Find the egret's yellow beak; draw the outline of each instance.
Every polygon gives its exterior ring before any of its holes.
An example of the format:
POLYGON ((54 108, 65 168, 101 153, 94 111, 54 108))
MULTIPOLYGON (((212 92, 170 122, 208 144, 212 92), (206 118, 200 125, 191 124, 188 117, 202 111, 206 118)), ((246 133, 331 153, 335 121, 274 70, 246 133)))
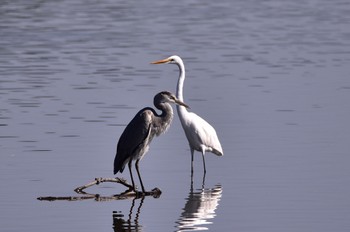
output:
POLYGON ((152 62, 150 63, 153 64, 161 64, 168 63, 170 61, 167 57, 167 59, 160 60, 152 62))

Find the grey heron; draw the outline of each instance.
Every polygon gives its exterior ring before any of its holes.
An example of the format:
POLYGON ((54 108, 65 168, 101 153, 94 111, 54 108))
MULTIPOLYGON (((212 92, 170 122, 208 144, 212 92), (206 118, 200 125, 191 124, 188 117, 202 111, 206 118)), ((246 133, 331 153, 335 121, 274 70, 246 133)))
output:
MULTIPOLYGON (((218 156, 223 156, 223 151, 215 129, 206 121, 195 113, 187 111, 185 107, 178 105, 177 110, 181 123, 190 146, 191 154, 191 173, 193 173, 193 162, 194 150, 201 152, 203 159, 204 173, 206 173, 205 157, 204 156, 206 151, 211 152, 218 156)), ((176 64, 178 67, 180 72, 177 85, 177 98, 181 101, 183 101, 183 88, 185 77, 185 68, 184 64, 182 60, 179 56, 174 55, 165 59, 152 62, 151 64, 176 64)))
POLYGON ((145 189, 140 176, 139 167, 139 162, 148 150, 151 142, 154 136, 158 136, 166 131, 169 127, 173 118, 173 111, 171 105, 168 103, 173 103, 189 108, 186 104, 176 98, 176 96, 166 90, 155 95, 154 100, 154 104, 156 108, 162 111, 159 115, 153 108, 147 107, 140 110, 126 127, 123 132, 118 142, 116 154, 114 162, 114 174, 120 172, 122 173, 126 164, 128 164, 133 190, 136 192, 135 184, 131 168, 132 161, 135 160, 135 167, 138 175, 142 190, 145 194, 145 189))

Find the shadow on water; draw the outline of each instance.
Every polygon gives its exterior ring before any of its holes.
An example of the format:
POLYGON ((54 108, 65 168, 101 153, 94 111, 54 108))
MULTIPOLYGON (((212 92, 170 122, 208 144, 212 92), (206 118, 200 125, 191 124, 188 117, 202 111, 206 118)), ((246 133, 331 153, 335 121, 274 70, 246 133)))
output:
POLYGON ((134 198, 131 205, 128 216, 124 218, 124 216, 121 211, 113 211, 113 230, 116 232, 128 231, 137 232, 142 231, 142 225, 139 225, 139 222, 138 222, 142 206, 144 201, 144 197, 143 197, 139 199, 141 200, 140 201, 136 210, 134 219, 132 220, 133 215, 134 213, 135 203, 137 198, 134 198))
POLYGON ((184 207, 180 217, 176 222, 177 231, 188 231, 207 230, 206 225, 214 223, 211 221, 216 215, 215 211, 217 208, 222 195, 222 187, 219 183, 212 188, 206 188, 204 183, 205 179, 205 175, 203 175, 202 189, 193 189, 193 181, 191 178, 191 185, 189 193, 184 207))

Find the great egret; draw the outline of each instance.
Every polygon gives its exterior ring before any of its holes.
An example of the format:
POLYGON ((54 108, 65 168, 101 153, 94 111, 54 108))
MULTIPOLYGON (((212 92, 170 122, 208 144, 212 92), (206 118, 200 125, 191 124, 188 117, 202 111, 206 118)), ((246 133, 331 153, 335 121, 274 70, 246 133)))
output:
POLYGON ((174 103, 189 108, 186 104, 179 100, 171 93, 166 90, 155 95, 154 100, 154 106, 163 112, 160 115, 153 109, 149 107, 144 108, 137 113, 136 115, 126 127, 118 142, 116 155, 114 162, 114 174, 120 172, 122 173, 127 163, 128 165, 132 182, 133 189, 136 193, 135 184, 131 168, 132 160, 136 160, 135 165, 143 193, 145 190, 142 182, 139 170, 139 162, 148 150, 151 142, 154 136, 158 136, 166 131, 169 127, 173 118, 173 111, 171 105, 168 103, 174 103))
MULTIPOLYGON (((204 173, 206 173, 205 157, 204 156, 206 151, 214 153, 216 155, 221 156, 223 155, 223 151, 216 132, 214 128, 207 122, 195 113, 186 111, 186 108, 178 105, 177 110, 181 123, 185 133, 188 140, 191 152, 191 173, 193 173, 193 162, 194 150, 201 152, 203 159, 204 173)), ((180 73, 177 85, 177 98, 181 101, 183 101, 183 88, 185 77, 185 69, 184 64, 182 60, 179 56, 174 55, 162 60, 152 62, 151 64, 176 64, 179 68, 180 73)))

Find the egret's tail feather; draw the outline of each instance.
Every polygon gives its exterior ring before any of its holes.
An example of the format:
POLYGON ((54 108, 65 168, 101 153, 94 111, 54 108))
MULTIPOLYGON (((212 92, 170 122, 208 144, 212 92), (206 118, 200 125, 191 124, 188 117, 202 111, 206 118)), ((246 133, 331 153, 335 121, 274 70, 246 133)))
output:
POLYGON ((215 149, 214 148, 212 152, 216 155, 219 156, 223 156, 223 154, 222 150, 220 151, 215 149))

